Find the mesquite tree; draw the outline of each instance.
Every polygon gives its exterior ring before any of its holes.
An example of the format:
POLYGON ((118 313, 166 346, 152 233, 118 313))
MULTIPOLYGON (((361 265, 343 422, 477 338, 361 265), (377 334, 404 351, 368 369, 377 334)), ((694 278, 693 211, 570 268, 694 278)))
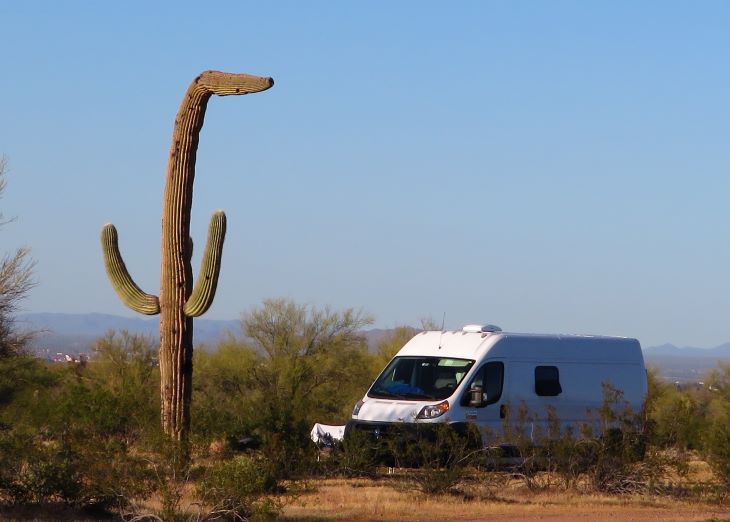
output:
POLYGON ((215 211, 211 218, 206 246, 200 271, 194 287, 191 268, 192 244, 189 231, 197 148, 208 101, 213 94, 221 96, 255 93, 268 89, 274 84, 271 78, 211 71, 206 71, 193 80, 186 92, 176 117, 166 176, 162 213, 161 284, 159 297, 143 292, 129 275, 119 251, 117 231, 111 223, 102 228, 101 238, 106 270, 115 290, 125 304, 137 312, 149 315, 161 314, 159 360, 161 379, 161 425, 166 434, 177 440, 186 440, 189 429, 192 383, 193 319, 207 311, 213 301, 220 269, 222 248, 226 229, 226 217, 222 211, 215 211))

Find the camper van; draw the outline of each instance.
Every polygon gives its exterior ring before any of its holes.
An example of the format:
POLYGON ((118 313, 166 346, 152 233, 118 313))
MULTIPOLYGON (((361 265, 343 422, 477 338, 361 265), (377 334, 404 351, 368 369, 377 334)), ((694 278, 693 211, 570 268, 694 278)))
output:
POLYGON ((502 433, 506 423, 516 422, 518 408, 527 413, 527 433, 543 433, 548 421, 548 412, 552 413, 562 429, 596 423, 599 409, 604 405, 607 389, 622 392, 621 408, 629 407, 633 412, 641 413, 647 393, 647 377, 640 345, 636 339, 600 336, 508 333, 493 325, 468 325, 459 331, 427 331, 416 334, 396 355, 377 378, 365 395, 355 406, 346 428, 367 431, 378 437, 396 424, 411 423, 445 423, 462 430, 473 425, 479 429, 484 444, 488 445, 492 436, 502 433))

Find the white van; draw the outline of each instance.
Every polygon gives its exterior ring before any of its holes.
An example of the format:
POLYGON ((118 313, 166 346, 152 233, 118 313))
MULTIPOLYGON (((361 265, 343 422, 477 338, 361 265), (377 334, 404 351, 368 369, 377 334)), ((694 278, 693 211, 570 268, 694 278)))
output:
POLYGON ((375 381, 366 394, 355 406, 347 428, 368 431, 376 436, 396 423, 447 423, 458 429, 474 424, 479 428, 485 445, 493 434, 502 433, 506 416, 514 423, 516 408, 527 408, 531 433, 539 422, 545 429, 549 410, 553 411, 563 428, 595 421, 597 412, 604 403, 606 385, 623 393, 623 401, 634 413, 641 413, 647 393, 647 377, 640 345, 636 339, 604 336, 524 334, 503 332, 496 326, 467 325, 460 331, 428 331, 417 334, 400 350, 375 381))

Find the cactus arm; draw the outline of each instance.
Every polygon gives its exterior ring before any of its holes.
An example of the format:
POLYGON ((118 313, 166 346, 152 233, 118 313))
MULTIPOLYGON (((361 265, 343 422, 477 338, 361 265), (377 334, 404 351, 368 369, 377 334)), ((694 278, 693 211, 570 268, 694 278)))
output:
POLYGON ((274 82, 272 78, 268 77, 260 77, 247 74, 233 73, 229 73, 208 70, 202 73, 193 81, 193 85, 196 85, 198 89, 220 96, 241 95, 259 92, 266 90, 273 86, 274 82))
POLYGON ((160 309, 158 297, 143 292, 133 280, 127 270, 118 247, 118 234, 113 224, 107 224, 102 228, 101 241, 106 271, 114 289, 124 304, 137 312, 147 315, 155 315, 159 313, 160 309))
POLYGON ((223 244, 226 230, 226 217, 224 211, 217 211, 212 214, 209 226, 207 242, 205 248, 204 255, 199 274, 192 292, 184 307, 184 314, 189 317, 198 317, 207 311, 214 300, 221 264, 223 244))

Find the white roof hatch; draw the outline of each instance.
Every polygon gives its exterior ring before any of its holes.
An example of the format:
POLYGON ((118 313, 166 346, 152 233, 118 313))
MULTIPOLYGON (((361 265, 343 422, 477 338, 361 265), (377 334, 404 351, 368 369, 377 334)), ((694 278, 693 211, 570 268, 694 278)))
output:
POLYGON ((483 325, 473 324, 468 324, 463 327, 462 331, 465 333, 475 333, 500 332, 503 330, 498 326, 490 324, 483 325))

